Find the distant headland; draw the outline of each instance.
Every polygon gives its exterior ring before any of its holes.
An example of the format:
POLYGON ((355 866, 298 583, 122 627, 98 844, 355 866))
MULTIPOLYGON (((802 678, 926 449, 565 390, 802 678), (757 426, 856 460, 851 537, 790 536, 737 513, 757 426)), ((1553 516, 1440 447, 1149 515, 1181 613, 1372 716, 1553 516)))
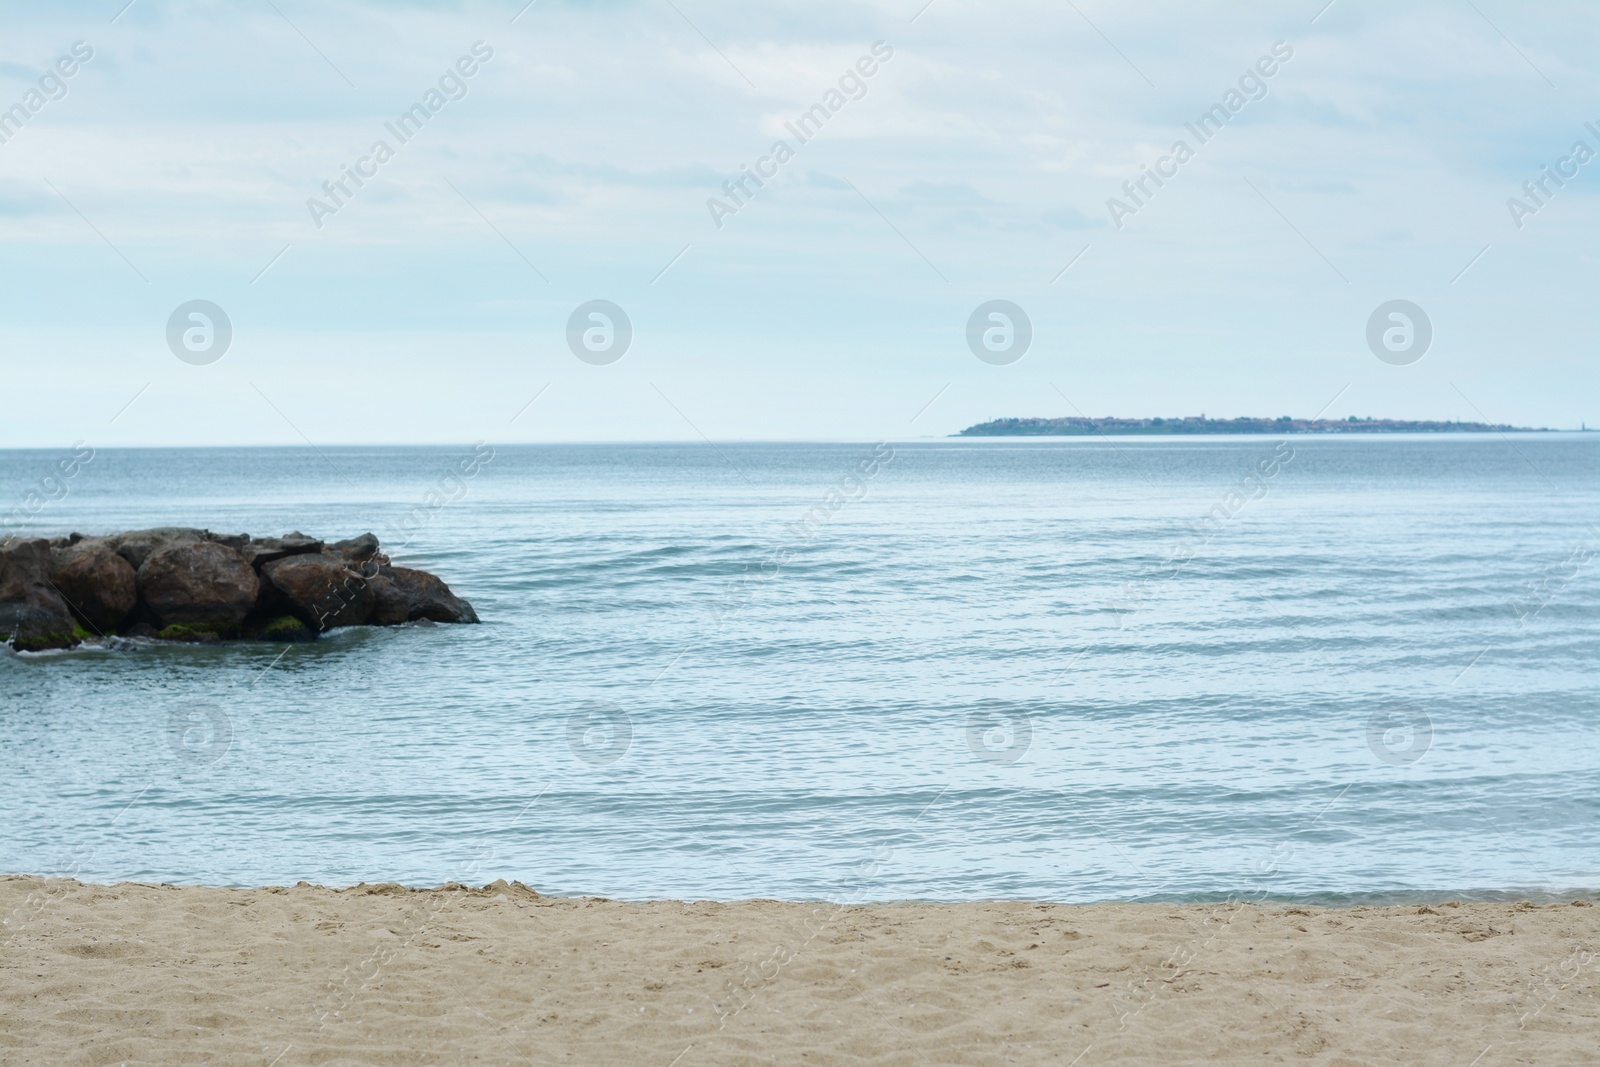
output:
POLYGON ((1235 434, 1378 433, 1424 433, 1553 432, 1501 424, 1360 418, 1332 419, 1258 418, 1209 419, 1202 415, 1176 418, 1065 417, 1061 418, 1008 418, 992 420, 966 428, 954 436, 1177 435, 1235 434))

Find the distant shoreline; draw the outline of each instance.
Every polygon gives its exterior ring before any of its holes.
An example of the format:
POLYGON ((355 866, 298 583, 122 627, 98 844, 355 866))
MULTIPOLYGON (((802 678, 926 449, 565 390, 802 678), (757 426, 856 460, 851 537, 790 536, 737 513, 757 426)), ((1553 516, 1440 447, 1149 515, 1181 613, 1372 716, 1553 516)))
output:
POLYGON ((1207 419, 1204 415, 1175 418, 1066 417, 1062 418, 1003 418, 977 424, 950 436, 1207 435, 1212 434, 1403 433, 1458 433, 1559 432, 1550 429, 1472 422, 1376 419, 1351 417, 1343 420, 1278 418, 1207 419))

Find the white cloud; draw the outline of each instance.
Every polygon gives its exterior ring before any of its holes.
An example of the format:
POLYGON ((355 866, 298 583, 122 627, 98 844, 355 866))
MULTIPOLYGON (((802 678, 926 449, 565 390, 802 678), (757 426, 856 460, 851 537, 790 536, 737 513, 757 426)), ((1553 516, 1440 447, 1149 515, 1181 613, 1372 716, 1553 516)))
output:
MULTIPOLYGON (((1051 415, 1049 381, 1082 381, 1095 406, 1130 414, 1239 413, 1309 413, 1344 380, 1375 375, 1358 413, 1428 416, 1451 410, 1450 375, 1494 381, 1495 419, 1565 424, 1596 420, 1594 378, 1565 355, 1594 344, 1583 286, 1592 275, 1597 175, 1586 170, 1520 232, 1509 224, 1503 201, 1584 133, 1600 15, 1586 5, 1480 6, 1516 47, 1469 7, 1439 2, 1297 10, 1252 5, 1109 5, 1063 5, 939 0, 912 23, 919 4, 678 4, 693 26, 665 4, 539 2, 508 27, 519 4, 306 5, 231 7, 141 0, 113 25, 100 5, 68 4, 10 13, 0 98, 18 99, 41 68, 81 38, 96 57, 0 151, 5 352, 13 382, 46 398, 0 423, 0 445, 73 438, 89 392, 119 392, 118 367, 163 356, 160 332, 173 305, 199 295, 222 302, 267 369, 302 352, 386 368, 363 386, 375 412, 411 411, 436 388, 440 352, 469 366, 449 387, 465 423, 502 402, 512 351, 542 352, 550 374, 580 375, 599 410, 570 409, 527 433, 688 436, 637 383, 606 402, 604 382, 668 372, 726 436, 872 436, 947 380, 987 381, 986 403, 1051 415), (495 57, 319 231, 305 206, 478 39, 491 43, 495 57), (1105 206, 1279 39, 1296 52, 1253 101, 1118 231, 1105 206), (705 206, 879 39, 895 57, 720 231, 705 206), (1361 327, 1371 306, 1400 295, 1435 310, 1438 344, 1404 382, 1361 350, 1361 327), (1000 376, 965 352, 961 329, 972 305, 998 295, 1019 301, 1036 319, 1037 350, 1000 376), (566 312, 596 295, 620 301, 636 318, 638 350, 599 373, 560 350, 566 312), (70 361, 115 380, 87 384, 70 361), (1493 248, 1456 283, 1451 279, 1487 244, 1493 248), (1437 371, 1439 396, 1416 386, 1437 371)), ((117 423, 126 440, 230 441, 237 419, 190 427, 117 423)), ((917 429, 940 433, 1000 412, 954 391, 917 429)), ((327 424, 329 440, 394 439, 377 415, 327 424)), ((203 397, 207 379, 172 361, 174 396, 203 397)))

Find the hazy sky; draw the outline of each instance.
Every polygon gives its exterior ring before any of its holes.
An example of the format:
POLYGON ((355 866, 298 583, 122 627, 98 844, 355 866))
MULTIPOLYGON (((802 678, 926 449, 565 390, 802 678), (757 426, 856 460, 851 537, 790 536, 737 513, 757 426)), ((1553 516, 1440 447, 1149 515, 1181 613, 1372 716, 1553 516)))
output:
POLYGON ((1600 421, 1596 354, 1596 194, 1600 150, 1599 7, 1577 2, 1134 4, 1105 0, 720 3, 709 0, 372 5, 281 0, 214 3, 0 3, 0 258, 1 446, 681 439, 894 438, 945 433, 1003 415, 1316 415, 1454 418, 1569 427, 1600 421), (1432 320, 1433 342, 1420 362, 1391 366, 1368 350, 1368 316, 1391 299, 1414 300, 1432 320), (1032 320, 1031 348, 1011 365, 984 363, 968 348, 968 317, 995 298, 1015 302, 1032 320), (633 325, 628 351, 606 366, 580 360, 568 346, 568 317, 597 298, 622 306, 633 325), (210 300, 227 312, 233 339, 219 361, 181 361, 168 344, 168 318, 188 300, 210 300), (771 174, 736 202, 723 189, 744 167, 771 174), (1190 129, 1215 104, 1224 128, 1190 129), (1149 166, 1169 177, 1128 192, 1149 166), (415 103, 418 128, 390 129, 415 103))

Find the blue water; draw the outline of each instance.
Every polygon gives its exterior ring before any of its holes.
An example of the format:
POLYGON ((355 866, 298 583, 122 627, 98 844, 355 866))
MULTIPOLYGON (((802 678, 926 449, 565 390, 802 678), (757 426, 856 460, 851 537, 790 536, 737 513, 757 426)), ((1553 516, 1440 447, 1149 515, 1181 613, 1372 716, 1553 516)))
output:
MULTIPOLYGON (((1332 901, 1590 892, 1600 887, 1600 769, 1599 442, 1590 434, 1436 438, 969 440, 868 444, 502 446, 474 478, 450 479, 470 447, 106 451, 22 508, 24 528, 47 535, 179 524, 262 534, 378 532, 397 561, 436 571, 478 608, 483 626, 343 630, 313 646, 163 647, 131 643, 45 656, 0 655, 0 871, 229 885, 519 879, 544 892, 639 898, 1206 899, 1235 893, 1332 901)), ((0 452, 0 518, 35 490, 64 452, 0 452)))

